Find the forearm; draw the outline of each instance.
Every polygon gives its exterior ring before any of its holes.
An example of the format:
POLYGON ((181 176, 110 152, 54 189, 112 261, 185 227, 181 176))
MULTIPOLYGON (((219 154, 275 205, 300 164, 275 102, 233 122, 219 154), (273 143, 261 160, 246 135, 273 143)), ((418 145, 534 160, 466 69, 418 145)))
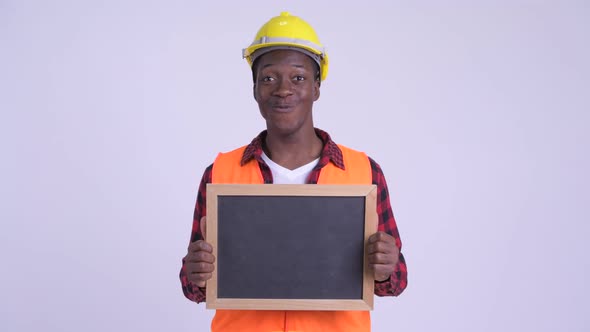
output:
POLYGON ((180 277, 182 289, 185 297, 192 301, 199 303, 206 301, 206 295, 205 288, 198 287, 188 280, 184 266, 184 261, 183 265, 180 271, 180 277))
POLYGON ((398 262, 395 267, 393 272, 389 279, 381 282, 375 282, 374 291, 376 295, 381 296, 397 296, 401 294, 407 285, 407 269, 404 257, 402 253, 400 253, 398 262))
MULTIPOLYGON (((212 164, 205 171, 202 177, 198 193, 194 211, 190 243, 203 239, 203 235, 201 233, 200 221, 203 216, 206 215, 206 184, 211 182, 211 176, 212 164)), ((185 296, 190 300, 199 303, 206 300, 206 295, 205 288, 200 288, 188 280, 185 266, 185 262, 183 258, 182 265, 179 275, 183 292, 185 296)))
POLYGON ((389 198, 389 192, 384 175, 380 167, 374 160, 370 159, 372 170, 373 184, 377 184, 377 210, 379 223, 378 226, 378 231, 384 232, 392 236, 395 240, 395 244, 400 251, 398 260, 389 279, 381 282, 375 282, 375 294, 379 296, 397 296, 403 292, 407 285, 407 266, 403 254, 401 253, 402 247, 402 242, 399 233, 396 221, 394 217, 389 198))

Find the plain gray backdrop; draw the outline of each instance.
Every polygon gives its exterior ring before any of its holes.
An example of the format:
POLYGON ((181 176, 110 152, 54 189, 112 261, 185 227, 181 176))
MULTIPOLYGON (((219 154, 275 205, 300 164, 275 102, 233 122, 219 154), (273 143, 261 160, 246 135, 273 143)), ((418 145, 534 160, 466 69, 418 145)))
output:
POLYGON ((265 127, 252 96, 250 69, 240 55, 262 24, 285 9, 305 19, 316 29, 330 56, 330 70, 314 110, 316 125, 330 132, 335 141, 369 153, 384 169, 409 268, 409 286, 399 298, 377 298, 373 315, 373 331, 589 331, 588 238, 589 233, 590 13, 589 1, 234 1, 0 1, 0 265, 0 331, 206 331, 213 312, 184 298, 177 275, 189 240, 195 198, 202 173, 218 153, 246 144, 265 127))

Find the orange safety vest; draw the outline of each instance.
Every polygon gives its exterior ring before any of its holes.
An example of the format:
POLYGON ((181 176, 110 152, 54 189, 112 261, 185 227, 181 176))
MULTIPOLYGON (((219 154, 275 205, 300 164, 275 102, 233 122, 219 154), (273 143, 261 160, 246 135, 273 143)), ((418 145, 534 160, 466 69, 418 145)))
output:
MULTIPOLYGON (((357 332, 370 332, 370 315, 368 311, 283 311, 261 310, 224 310, 218 309, 214 317, 211 326, 212 332, 340 332, 344 331, 357 332)), ((241 161, 246 145, 227 153, 220 153, 213 164, 212 175, 212 183, 257 184, 262 184, 264 181, 257 161, 252 159, 242 166, 241 161)), ((369 160, 366 154, 338 145, 342 151, 345 170, 339 168, 331 162, 322 168, 317 184, 372 184, 372 174, 369 160)))

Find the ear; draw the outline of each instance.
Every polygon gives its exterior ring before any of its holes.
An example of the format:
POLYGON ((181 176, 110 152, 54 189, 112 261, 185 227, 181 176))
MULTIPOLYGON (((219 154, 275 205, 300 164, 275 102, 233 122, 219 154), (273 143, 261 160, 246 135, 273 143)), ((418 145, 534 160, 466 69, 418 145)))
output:
POLYGON ((320 86, 321 84, 319 79, 314 81, 313 92, 314 101, 316 101, 319 99, 320 95, 320 86))
POLYGON ((256 88, 256 87, 257 86, 255 82, 253 85, 253 97, 255 100, 256 101, 257 101, 256 88))

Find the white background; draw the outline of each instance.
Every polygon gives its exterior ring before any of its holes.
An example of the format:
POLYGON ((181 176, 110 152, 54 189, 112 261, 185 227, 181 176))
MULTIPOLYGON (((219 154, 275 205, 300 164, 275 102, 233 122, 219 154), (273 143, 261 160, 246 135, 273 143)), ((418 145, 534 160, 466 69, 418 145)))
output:
POLYGON ((363 150, 380 163, 386 175, 409 267, 409 288, 398 298, 377 298, 373 318, 373 331, 589 331, 589 264, 586 240, 589 234, 590 10, 588 1, 365 1, 359 2, 279 1, 0 1, 0 265, 0 331, 206 331, 213 312, 183 298, 177 274, 189 240, 193 209, 200 177, 217 153, 246 144, 265 127, 252 96, 250 70, 240 55, 263 23, 286 9, 312 23, 330 54, 330 71, 314 109, 317 126, 330 132, 336 142, 363 150))

